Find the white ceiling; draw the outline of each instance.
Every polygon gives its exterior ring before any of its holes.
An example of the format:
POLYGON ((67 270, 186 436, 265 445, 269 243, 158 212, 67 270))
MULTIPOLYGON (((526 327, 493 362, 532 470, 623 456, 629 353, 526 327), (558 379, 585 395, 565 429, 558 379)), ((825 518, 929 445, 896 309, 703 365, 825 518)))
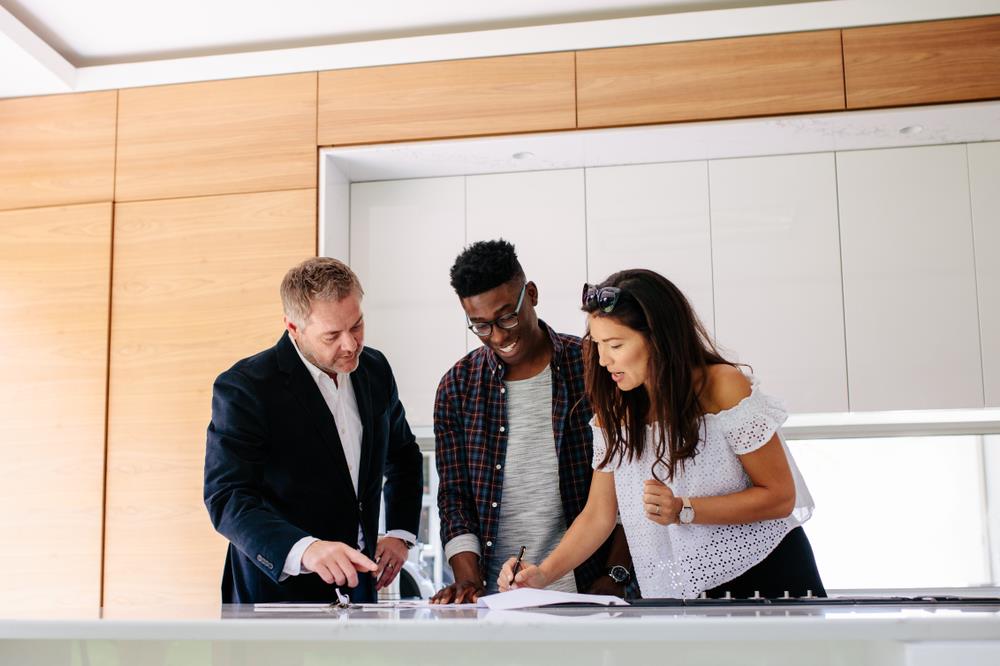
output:
POLYGON ((0 97, 115 88, 396 63, 578 49, 899 22, 1000 13, 1000 0, 373 0, 358 2, 305 0, 0 0, 0 97))
POLYGON ((711 9, 788 4, 807 0, 443 0, 368 0, 364 2, 326 2, 315 0, 178 0, 155 2, 138 0, 2 0, 0 4, 75 66, 84 66, 361 41, 550 24, 711 9))

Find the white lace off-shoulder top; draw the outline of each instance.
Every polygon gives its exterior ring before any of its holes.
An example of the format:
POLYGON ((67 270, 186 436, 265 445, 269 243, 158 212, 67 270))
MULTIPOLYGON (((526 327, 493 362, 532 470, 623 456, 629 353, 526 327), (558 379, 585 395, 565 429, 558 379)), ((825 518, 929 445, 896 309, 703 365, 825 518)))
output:
MULTIPOLYGON (((735 578, 763 560, 791 530, 808 520, 814 507, 814 502, 780 432, 779 436, 795 482, 796 498, 794 511, 786 518, 736 525, 659 525, 646 518, 642 497, 644 481, 651 479, 656 450, 652 439, 658 431, 647 425, 643 457, 612 462, 600 472, 613 472, 621 522, 625 530, 637 578, 643 597, 695 598, 702 592, 735 578)), ((752 452, 768 442, 787 418, 787 412, 778 400, 762 392, 756 379, 751 377, 752 393, 732 408, 705 416, 701 439, 696 455, 677 468, 674 479, 668 484, 676 496, 698 497, 727 495, 747 489, 752 485, 737 456, 752 452)), ((594 434, 593 468, 603 460, 607 445, 601 429, 592 423, 594 434)), ((667 467, 659 461, 656 468, 658 478, 666 479, 667 467)))

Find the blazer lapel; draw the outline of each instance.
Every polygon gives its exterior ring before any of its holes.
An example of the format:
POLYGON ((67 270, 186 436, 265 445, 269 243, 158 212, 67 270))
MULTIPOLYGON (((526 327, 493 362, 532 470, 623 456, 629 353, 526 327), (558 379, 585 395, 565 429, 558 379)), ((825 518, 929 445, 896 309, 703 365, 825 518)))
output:
POLYGON ((286 332, 277 346, 279 366, 285 374, 286 387, 298 400, 310 421, 315 425, 322 441, 324 449, 332 456, 334 468, 342 486, 357 500, 344 451, 334 419, 318 387, 299 357, 286 332))
POLYGON ((358 368, 350 375, 358 407, 360 419, 362 426, 362 443, 358 485, 359 489, 365 489, 369 479, 372 456, 372 428, 372 403, 370 391, 370 383, 368 373, 363 364, 359 364, 358 368))

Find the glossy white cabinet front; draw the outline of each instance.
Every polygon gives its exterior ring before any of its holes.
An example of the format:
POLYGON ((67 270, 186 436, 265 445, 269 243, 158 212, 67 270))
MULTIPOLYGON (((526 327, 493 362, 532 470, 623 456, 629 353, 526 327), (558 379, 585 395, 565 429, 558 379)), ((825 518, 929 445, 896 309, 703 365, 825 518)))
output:
POLYGON ((984 406, 972 230, 965 145, 955 145, 838 153, 838 176, 850 397, 852 410, 876 410, 978 407, 984 406))
POLYGON ((677 285, 686 295, 710 334, 714 332, 714 316, 707 162, 697 161, 665 164, 634 165, 587 169, 586 177, 588 279, 591 283, 602 281, 615 271, 631 268, 646 268, 659 272, 677 285))
MULTIPOLYGON (((514 244, 527 279, 535 282, 539 292, 538 315, 558 331, 582 336, 585 318, 580 309, 581 288, 586 279, 586 237, 584 203, 584 177, 582 169, 565 170, 472 176, 467 177, 467 243, 502 238, 514 244)), ((470 334, 470 349, 482 344, 470 334)))
POLYGON ((351 189, 351 264, 366 291, 363 303, 366 322, 366 343, 385 353, 393 368, 402 402, 412 425, 431 425, 436 383, 452 364, 465 353, 465 318, 449 282, 449 269, 464 243, 465 231, 464 177, 452 177, 354 184, 351 189))
POLYGON ((767 391, 783 399, 792 412, 844 411, 848 409, 834 155, 829 153, 711 161, 710 168, 713 263, 718 341, 743 362, 750 363, 767 391))
POLYGON ((975 256, 979 302, 985 396, 986 405, 990 407, 1000 407, 1000 142, 969 144, 968 149, 971 199, 976 252, 975 256))

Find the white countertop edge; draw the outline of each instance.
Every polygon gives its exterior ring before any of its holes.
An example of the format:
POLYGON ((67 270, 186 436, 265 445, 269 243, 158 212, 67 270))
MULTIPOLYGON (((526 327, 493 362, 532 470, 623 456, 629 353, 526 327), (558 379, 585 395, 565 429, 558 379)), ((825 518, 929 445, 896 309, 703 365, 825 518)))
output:
POLYGON ((863 641, 1000 641, 1000 614, 986 613, 969 617, 908 617, 867 615, 863 617, 702 617, 678 616, 596 619, 575 617, 555 618, 550 615, 496 620, 448 619, 378 619, 322 618, 166 620, 0 620, 0 640, 173 640, 310 641, 451 642, 489 641, 556 642, 560 641, 607 643, 612 636, 613 642, 800 641, 846 640, 863 641))

